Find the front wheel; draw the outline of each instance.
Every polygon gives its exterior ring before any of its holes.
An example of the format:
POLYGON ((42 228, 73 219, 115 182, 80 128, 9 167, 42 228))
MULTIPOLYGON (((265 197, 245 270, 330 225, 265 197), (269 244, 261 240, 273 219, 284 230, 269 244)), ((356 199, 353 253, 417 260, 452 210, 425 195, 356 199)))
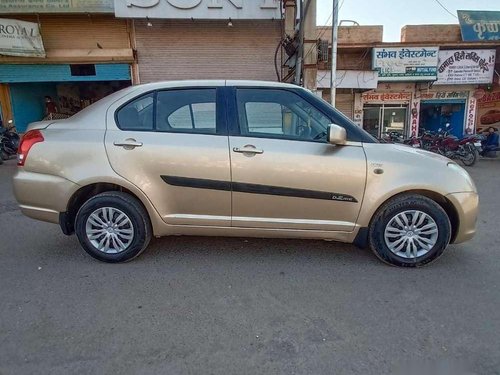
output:
POLYGON ((370 247, 377 257, 388 264, 403 267, 415 267, 422 266, 435 260, 441 255, 450 242, 451 234, 451 226, 448 216, 441 206, 429 198, 423 196, 405 194, 390 200, 381 207, 372 219, 369 229, 369 239, 370 247))
POLYGON ((465 166, 472 166, 476 163, 478 158, 478 154, 477 150, 472 146, 468 145, 464 147, 463 153, 460 157, 460 159, 465 166))
POLYGON ((86 201, 78 212, 75 221, 75 231, 81 245, 86 252, 93 257, 104 262, 117 263, 131 260, 143 252, 148 245, 151 238, 151 226, 147 212, 140 202, 130 195, 122 192, 113 192, 100 193, 86 201))

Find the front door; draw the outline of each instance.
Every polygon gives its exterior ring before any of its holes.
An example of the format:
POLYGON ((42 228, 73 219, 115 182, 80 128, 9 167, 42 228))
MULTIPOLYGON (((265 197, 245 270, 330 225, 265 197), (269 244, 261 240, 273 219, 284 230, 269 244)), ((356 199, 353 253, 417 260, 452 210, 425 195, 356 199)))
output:
POLYGON ((147 93, 132 100, 115 111, 109 110, 107 131, 105 139, 107 153, 113 169, 144 192, 166 223, 177 225, 230 226, 231 206, 231 193, 229 188, 223 188, 215 181, 226 181, 229 187, 230 175, 230 168, 227 131, 225 125, 224 114, 217 98, 218 88, 182 88, 147 93))
POLYGON ((237 113, 229 119, 237 133, 230 136, 231 167, 232 173, 232 226, 243 227, 340 231, 353 231, 364 194, 366 172, 366 161, 364 151, 360 143, 355 145, 335 146, 326 142, 326 128, 333 120, 317 109, 298 93, 292 90, 276 89, 238 88, 234 90, 237 113))

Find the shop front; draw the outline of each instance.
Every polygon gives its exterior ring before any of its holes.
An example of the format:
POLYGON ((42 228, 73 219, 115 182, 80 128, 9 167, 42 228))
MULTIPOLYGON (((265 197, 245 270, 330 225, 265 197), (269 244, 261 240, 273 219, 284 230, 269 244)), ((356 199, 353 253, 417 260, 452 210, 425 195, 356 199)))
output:
POLYGON ((133 20, 133 42, 138 58, 138 69, 135 73, 135 82, 145 83, 164 80, 197 79, 235 79, 276 80, 275 63, 275 53, 281 39, 282 25, 279 1, 260 1, 244 2, 222 1, 217 2, 204 0, 187 2, 177 1, 151 1, 147 3, 131 0, 127 6, 122 0, 116 0, 115 5, 116 16, 133 20))
POLYGON ((12 35, 0 39, 0 102, 4 115, 4 120, 13 120, 19 132, 24 132, 29 123, 47 118, 66 118, 102 97, 131 84, 131 67, 134 62, 134 56, 131 46, 127 21, 115 19, 113 15, 99 14, 94 15, 86 14, 42 14, 35 16, 21 13, 0 19, 0 24, 12 31, 12 35))
POLYGON ((385 134, 391 132, 397 132, 403 135, 408 135, 409 131, 409 116, 412 97, 411 87, 407 87, 407 85, 395 84, 379 84, 377 90, 366 92, 361 95, 362 118, 362 125, 364 129, 376 138, 380 138, 385 134))
POLYGON ((66 118, 105 96, 110 94, 131 84, 130 69, 129 64, 29 64, 21 65, 1 64, 0 69, 0 79, 4 84, 8 82, 13 118, 18 132, 24 132, 29 123, 49 118, 54 119, 66 118))
POLYGON ((475 98, 471 96, 472 88, 465 87, 458 91, 429 91, 418 93, 416 97, 420 99, 420 105, 419 128, 420 132, 427 131, 437 132, 440 130, 449 129, 452 134, 460 138, 465 134, 473 132, 468 121, 469 104, 472 105, 473 116, 475 116, 475 98))
POLYGON ((478 105, 477 100, 477 88, 482 85, 488 85, 492 83, 495 63, 496 50, 484 49, 466 50, 439 50, 437 79, 431 88, 418 88, 416 94, 416 99, 420 101, 419 125, 420 130, 437 131, 448 127, 452 134, 460 138, 467 134, 473 134, 476 130, 476 113, 478 105))

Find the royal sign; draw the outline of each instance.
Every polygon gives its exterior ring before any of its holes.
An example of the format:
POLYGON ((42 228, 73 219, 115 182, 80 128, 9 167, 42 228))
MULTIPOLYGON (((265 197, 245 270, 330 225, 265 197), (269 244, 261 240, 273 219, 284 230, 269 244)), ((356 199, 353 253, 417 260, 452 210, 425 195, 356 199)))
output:
POLYGON ((41 35, 40 36, 39 27, 37 23, 23 21, 12 19, 0 19, 0 55, 31 57, 45 57, 45 53, 41 35))

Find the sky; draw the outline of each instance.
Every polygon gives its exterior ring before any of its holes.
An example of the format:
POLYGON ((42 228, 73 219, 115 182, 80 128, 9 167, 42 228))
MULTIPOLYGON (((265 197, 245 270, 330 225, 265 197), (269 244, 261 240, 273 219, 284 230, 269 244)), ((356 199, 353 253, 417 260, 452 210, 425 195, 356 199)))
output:
MULTIPOLYGON (((339 0, 339 20, 352 20, 357 22, 361 25, 384 25, 384 42, 395 42, 400 41, 400 31, 403 25, 428 24, 459 24, 456 15, 456 10, 493 10, 500 11, 500 0, 339 0), (452 13, 450 14, 440 6, 439 2, 452 13)), ((331 17, 333 0, 317 0, 317 25, 331 25, 331 17)))

